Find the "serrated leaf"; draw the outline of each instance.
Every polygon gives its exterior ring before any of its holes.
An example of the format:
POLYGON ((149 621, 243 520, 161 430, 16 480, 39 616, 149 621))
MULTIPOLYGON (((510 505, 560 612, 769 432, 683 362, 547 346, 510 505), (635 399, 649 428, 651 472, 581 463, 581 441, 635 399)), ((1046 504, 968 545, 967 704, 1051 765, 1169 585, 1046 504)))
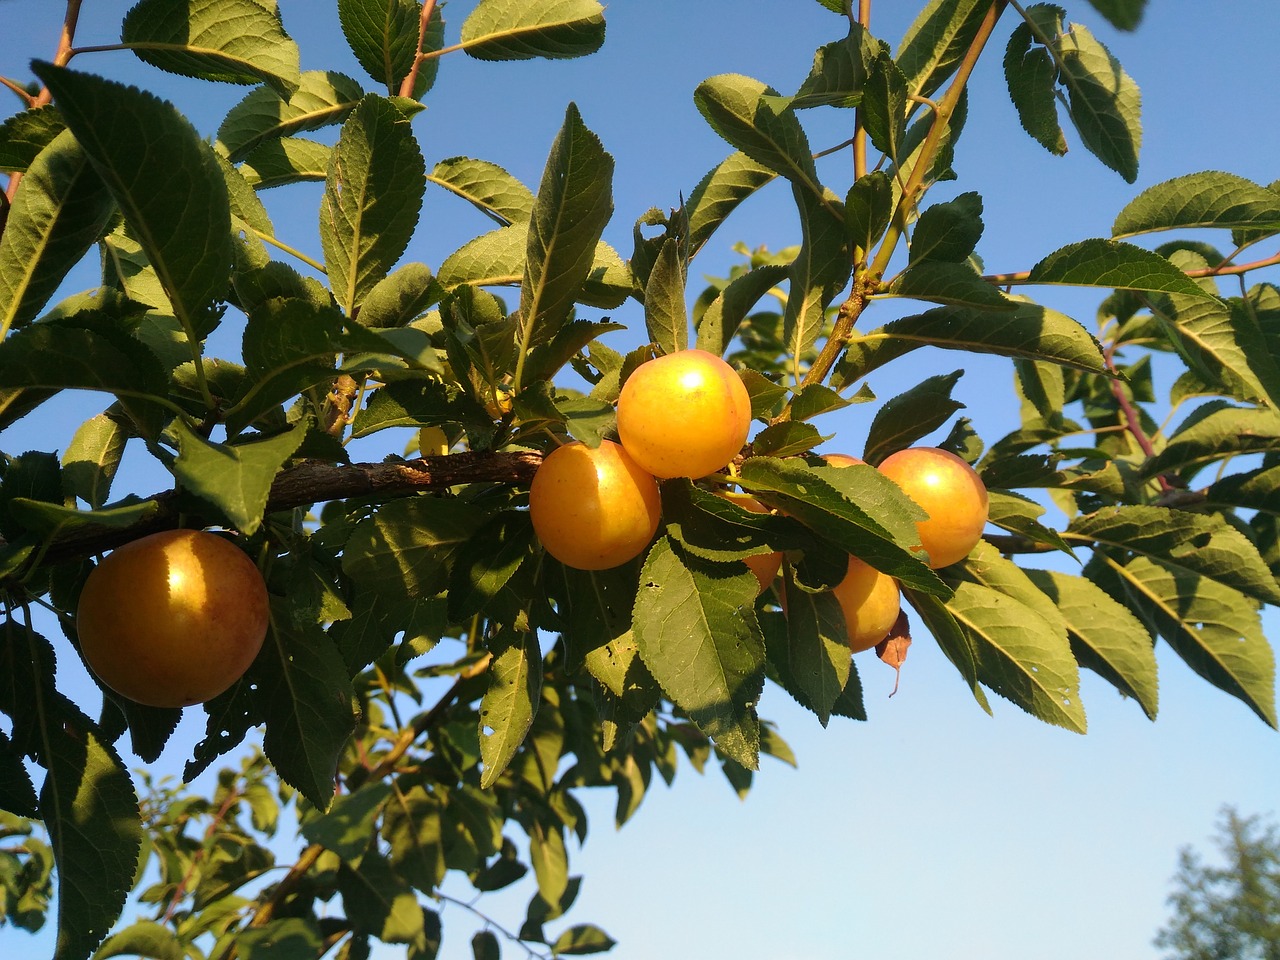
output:
POLYGON ((374 285, 384 277, 404 252, 417 223, 424 190, 425 164, 407 117, 387 99, 371 95, 363 98, 346 120, 331 159, 320 216, 320 232, 329 282, 340 305, 352 316, 374 285))
POLYGON ((27 170, 38 154, 48 146, 66 126, 57 108, 49 103, 36 108, 23 110, 8 117, 0 123, 0 172, 21 172, 27 170))
MULTIPOLYGON (((403 81, 411 71, 417 52, 422 6, 420 0, 339 0, 338 11, 343 33, 352 51, 369 76, 386 87, 388 95, 398 95, 403 81)), ((441 10, 438 6, 433 9, 423 46, 424 53, 441 49, 444 27, 441 10)), ((412 96, 421 97, 433 84, 439 61, 434 58, 422 61, 412 96)))
POLYGON ((1013 311, 987 311, 955 306, 938 307, 921 314, 893 321, 881 328, 853 338, 838 368, 836 386, 840 389, 918 347, 929 346, 1044 361, 1096 373, 1105 372, 1101 349, 1097 341, 1077 322, 1064 314, 1030 303, 1020 303, 1013 311))
POLYGON ((1237 175, 1215 171, 1204 171, 1171 179, 1144 190, 1118 214, 1112 228, 1112 237, 1119 238, 1161 230, 1205 227, 1239 229, 1280 230, 1280 195, 1237 175))
POLYGON ((92 955, 92 960, 107 960, 112 957, 122 956, 146 958, 150 960, 182 960, 184 955, 181 943, 173 930, 153 921, 139 920, 108 937, 92 955))
POLYGON ((1106 165, 1131 183, 1136 180, 1141 139, 1141 94, 1136 84, 1106 47, 1081 24, 1073 24, 1070 30, 1058 39, 1056 46, 1062 67, 1060 78, 1068 93, 1070 116, 1085 146, 1106 165))
POLYGON ((785 265, 767 264, 750 270, 730 281, 708 306, 697 322, 696 348, 722 356, 742 322, 762 297, 787 278, 789 270, 785 265))
POLYGON ((988 489, 989 511, 989 523, 1024 537, 1034 543, 1049 545, 1074 556, 1071 547, 1058 532, 1041 524, 1038 519, 1046 512, 1044 507, 1025 497, 1005 491, 988 489))
POLYGON ((365 94, 357 81, 340 73, 329 71, 307 71, 301 75, 299 88, 287 99, 270 87, 264 86, 252 91, 229 111, 218 129, 217 145, 233 163, 240 161, 263 144, 299 133, 343 122, 365 94))
POLYGON ((79 960, 95 948, 116 920, 133 881, 142 834, 133 784, 120 758, 91 721, 61 697, 57 707, 46 702, 43 711, 43 745, 48 771, 40 796, 41 819, 45 820, 58 867, 58 928, 54 960, 79 960))
POLYGON ((338 869, 337 886, 342 896, 344 912, 357 932, 365 932, 384 943, 411 944, 421 939, 424 931, 424 913, 409 882, 394 869, 387 859, 374 851, 361 859, 358 868, 343 863, 338 869))
POLYGON ((915 523, 925 515, 889 480, 871 466, 811 467, 798 460, 779 460, 765 456, 747 458, 740 471, 740 485, 763 502, 788 514, 843 549, 908 585, 927 593, 946 595, 947 587, 908 547, 919 543, 915 523))
POLYGON ((1085 732, 1085 715, 1079 695, 1078 670, 1064 630, 1047 622, 1030 607, 1011 596, 991 587, 966 581, 955 584, 955 594, 947 603, 948 610, 974 642, 977 654, 978 677, 983 684, 1038 718, 1080 733, 1085 732))
POLYGON ((344 660, 326 631, 314 624, 301 628, 289 624, 285 601, 273 601, 272 626, 254 672, 270 682, 274 694, 265 698, 264 752, 281 777, 321 811, 328 809, 334 798, 334 785, 340 756, 356 724, 355 695, 344 660))
POLYGON ((1092 7, 1106 18, 1110 24, 1120 30, 1133 30, 1139 25, 1146 7, 1146 0, 1089 0, 1092 7))
POLYGON ((1209 578, 1262 602, 1272 604, 1280 603, 1280 586, 1248 538, 1222 517, 1149 506, 1121 506, 1074 518, 1063 535, 1070 542, 1099 544, 1127 550, 1186 576, 1209 578))
POLYGON ((721 750, 749 769, 757 768, 759 743, 758 722, 754 708, 763 687, 764 643, 753 609, 758 584, 750 571, 726 573, 726 566, 703 567, 682 559, 665 536, 650 551, 643 567, 635 609, 635 636, 642 659, 669 698, 684 710, 721 750))
POLYGON ((462 547, 454 561, 448 598, 449 622, 464 622, 484 610, 488 602, 503 589, 530 552, 533 541, 533 534, 527 511, 505 511, 493 517, 462 547))
POLYGON ((34 819, 39 817, 38 800, 32 781, 20 754, 10 739, 0 730, 0 811, 6 811, 15 815, 34 819))
POLYGON ((437 277, 443 287, 450 291, 464 284, 474 286, 516 285, 520 283, 525 273, 525 258, 528 242, 528 232, 519 224, 495 229, 476 237, 451 254, 441 263, 437 277))
POLYGON ((215 443, 206 440, 178 418, 171 427, 178 435, 179 453, 172 466, 174 473, 187 489, 217 507, 235 528, 252 535, 261 525, 272 483, 283 464, 297 451, 307 433, 308 425, 303 423, 273 437, 234 444, 215 443))
POLYGON ((1214 482, 1205 491, 1207 504, 1244 508, 1280 516, 1280 466, 1272 466, 1227 476, 1214 482))
POLYGON ((205 326, 204 313, 226 292, 233 255, 229 202, 222 173, 212 152, 191 125, 173 106, 141 90, 88 74, 36 62, 32 68, 49 87, 68 124, 121 211, 156 274, 175 313, 190 337, 205 326))
POLYGON ((777 176, 772 169, 755 161, 742 152, 735 152, 707 173, 691 191, 685 205, 685 211, 688 221, 688 241, 690 259, 696 255, 713 233, 739 204, 777 176))
POLYGON ((479 509, 455 498, 417 497, 385 503, 374 516, 357 524, 343 552, 343 569, 356 580, 379 588, 402 590, 408 597, 433 596, 447 588, 446 573, 454 552, 471 538, 485 517, 479 509))
POLYGON ((357 318, 362 325, 377 328, 399 328, 405 326, 422 315, 432 303, 437 301, 442 291, 428 267, 421 263, 407 263, 394 271, 375 285, 366 297, 357 318))
POLYGON ((520 301, 520 328, 517 343, 522 354, 551 338, 569 318, 573 302, 592 269, 597 245, 613 210, 612 188, 613 158, 603 150, 599 138, 585 126, 576 106, 570 103, 563 125, 552 147, 541 182, 529 226, 520 301))
POLYGON ((928 378, 909 390, 885 402, 877 412, 869 429, 863 459, 873 465, 877 465, 889 455, 905 448, 937 429, 965 405, 951 398, 951 392, 964 372, 959 370, 947 375, 938 375, 928 378))
POLYGON ((1060 284, 1112 288, 1157 293, 1180 294, 1197 298, 1213 298, 1214 294, 1205 290, 1164 257, 1128 243, 1101 239, 1091 239, 1070 244, 1048 255, 1032 267, 1027 281, 1034 284, 1060 284))
POLYGON ((1204 406, 1191 416, 1171 434, 1165 447, 1143 465, 1143 475, 1153 477, 1163 473, 1177 473, 1188 481, 1205 467, 1234 455, 1280 450, 1280 418, 1275 411, 1264 408, 1243 408, 1215 403, 1204 406))
POLYGON ((688 348, 689 332, 688 312, 685 301, 686 266, 680 242, 676 237, 669 237, 663 243, 651 270, 645 289, 644 304, 646 327, 650 341, 659 345, 664 353, 674 353, 688 348))
POLYGON ((986 310, 1015 310, 1019 304, 1004 295, 999 289, 978 275, 969 264, 926 260, 912 264, 894 279, 885 292, 889 295, 986 310))
POLYGON ((938 90, 955 71, 989 10, 989 6, 980 0, 930 0, 918 14, 901 41, 895 59, 905 78, 911 95, 928 97, 938 90))
POLYGON ((529 221, 532 217, 535 201, 532 191, 503 168, 490 162, 466 157, 454 157, 439 161, 427 176, 427 180, 438 185, 460 197, 503 225, 529 221))
POLYGON ((500 639, 500 650, 496 652, 488 672, 488 686, 482 700, 478 719, 482 762, 484 767, 480 785, 482 789, 491 788, 508 766, 532 725, 540 700, 542 681, 542 657, 535 633, 511 631, 500 639))
POLYGON ((914 264, 923 260, 933 260, 964 264, 973 253, 984 229, 982 217, 983 205, 981 196, 975 192, 966 192, 951 200, 935 204, 922 211, 912 235, 909 260, 914 264))
POLYGON ((903 595, 920 616, 927 628, 947 657, 957 669, 969 687, 975 699, 985 712, 991 714, 991 708, 979 683, 977 646, 973 636, 962 628, 941 598, 904 588, 903 595))
POLYGON ((97 240, 114 208, 111 197, 70 131, 63 131, 33 159, 10 206, 4 231, 0 236, 0 340, 11 329, 21 328, 37 316, 66 275, 97 240))
POLYGON ((1052 599, 1065 621, 1075 656, 1082 666, 1092 669, 1126 696, 1135 698, 1149 719, 1155 720, 1158 703, 1157 665, 1151 636, 1133 614, 1090 580, 1053 571, 1026 570, 1032 581, 1052 599))
POLYGON ((336 797, 327 812, 307 819, 300 827, 300 833, 310 843, 317 843, 336 854, 344 861, 358 863, 362 854, 369 848, 375 825, 391 793, 391 786, 384 782, 366 784, 354 792, 336 797))
POLYGON ((1127 594, 1130 607, 1162 636, 1195 673, 1248 705, 1268 725, 1276 727, 1274 653, 1262 633, 1257 604, 1247 600, 1241 593, 1223 584, 1164 565, 1143 555, 1124 562, 1109 551, 1098 551, 1085 573, 1095 580, 1109 576, 1119 590, 1127 594), (1096 569, 1105 564, 1105 573, 1096 569))
POLYGON ((814 594, 797 588, 789 581, 787 585, 787 614, 788 656, 787 673, 802 704, 814 711, 823 727, 827 725, 832 711, 848 684, 852 669, 852 658, 847 641, 848 629, 839 603, 831 593, 814 594))
POLYGON ((461 44, 470 56, 483 60, 520 60, 536 58, 563 59, 585 56, 599 50, 605 36, 604 8, 595 0, 481 0, 462 25, 461 44))
POLYGON ((303 138, 286 137, 264 141, 248 152, 238 169, 242 177, 257 191, 298 182, 323 182, 326 178, 332 155, 332 148, 325 144, 303 138))
POLYGON ((779 96, 777 91, 757 80, 738 74, 723 74, 706 79, 694 91, 695 104, 712 129, 750 159, 787 178, 815 197, 823 196, 807 137, 793 111, 778 107, 774 99, 779 96))
POLYGON ((789 99, 789 104, 794 110, 820 106, 854 107, 860 103, 871 65, 882 48, 882 44, 871 36, 862 25, 855 22, 850 24, 850 34, 843 39, 826 44, 816 51, 810 73, 802 83, 795 96, 789 99))
POLYGON ((894 199, 894 184, 889 174, 884 171, 873 171, 855 181, 848 192, 845 203, 845 221, 850 244, 865 252, 869 250, 884 234, 892 218, 894 199))
POLYGON ((1033 31, 1027 23, 1017 25, 1008 42, 1003 63, 1007 88, 1024 130, 1053 155, 1062 157, 1068 150, 1065 136, 1058 121, 1056 88, 1058 69, 1048 49, 1032 45, 1033 31))
POLYGON ((882 53, 873 64, 868 77, 861 106, 866 132, 874 147, 897 165, 905 160, 903 148, 906 131, 906 107, 908 100, 907 80, 892 58, 886 53, 882 53))
POLYGON ((234 944, 241 960, 300 960, 320 955, 324 948, 324 937, 316 919, 309 917, 286 917, 281 919, 274 919, 262 926, 248 928, 235 934, 234 944))
POLYGON ((134 51, 139 58, 159 68, 179 75, 236 84, 254 84, 265 81, 286 97, 296 89, 300 79, 298 47, 285 32, 274 3, 269 6, 257 0, 141 0, 126 14, 122 26, 122 43, 134 51))
POLYGON ((758 433, 752 440, 752 450, 754 455, 760 456, 783 457, 793 456, 810 451, 826 440, 831 439, 830 435, 824 436, 811 424, 796 420, 788 420, 771 425, 758 433))

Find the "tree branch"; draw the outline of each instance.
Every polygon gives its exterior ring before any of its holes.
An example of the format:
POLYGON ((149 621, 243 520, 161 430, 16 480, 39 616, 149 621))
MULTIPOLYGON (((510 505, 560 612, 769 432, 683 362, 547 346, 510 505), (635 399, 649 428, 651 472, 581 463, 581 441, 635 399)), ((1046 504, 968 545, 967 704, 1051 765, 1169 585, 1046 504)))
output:
MULTIPOLYGON (((280 472, 272 486, 265 512, 272 513, 323 502, 354 497, 398 498, 429 490, 438 490, 461 484, 482 482, 516 484, 529 483, 542 459, 536 452, 493 453, 483 452, 462 452, 399 462, 340 465, 308 461, 280 472)), ((188 526, 216 524, 212 509, 208 516, 190 512, 190 498, 167 490, 150 498, 156 510, 143 519, 126 527, 82 526, 62 536, 55 536, 38 560, 39 565, 53 565, 107 551, 144 535, 179 526, 180 519, 188 526)), ((17 583, 29 570, 25 569, 0 580, 0 590, 17 583)))

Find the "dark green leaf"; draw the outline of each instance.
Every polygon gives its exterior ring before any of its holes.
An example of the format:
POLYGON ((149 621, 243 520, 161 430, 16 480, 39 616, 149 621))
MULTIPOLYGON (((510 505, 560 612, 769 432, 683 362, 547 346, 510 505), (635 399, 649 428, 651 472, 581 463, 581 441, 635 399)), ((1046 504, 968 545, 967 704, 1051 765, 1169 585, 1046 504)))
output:
POLYGON ((491 930, 483 929, 474 934, 471 940, 472 957, 476 960, 500 960, 500 945, 496 935, 491 930))
POLYGON ((39 818, 38 801, 32 781, 23 763, 21 755, 8 737, 0 730, 0 809, 22 817, 39 818))
POLYGON ((663 243, 646 282, 644 301, 646 327, 650 341, 657 344, 664 353, 674 353, 688 348, 689 332, 688 312, 685 301, 686 266, 679 239, 670 236, 663 243))
POLYGON ((217 131, 218 147, 234 162, 244 159, 260 145, 299 133, 343 122, 364 95, 364 91, 356 81, 342 74, 330 71, 307 71, 301 75, 300 87, 289 98, 284 98, 275 90, 267 86, 257 88, 230 110, 217 131))
POLYGON ((801 357, 813 347, 826 325, 826 309, 848 282, 852 269, 843 221, 824 203, 795 186, 793 191, 800 214, 802 233, 801 248, 789 268, 789 290, 784 315, 784 335, 787 351, 796 366, 793 370, 797 383, 801 380, 799 365, 801 357))
POLYGON ((1145 10, 1147 0, 1089 0, 1090 4, 1115 27, 1120 30, 1134 30, 1139 24, 1145 10))
POLYGON ((1176 473, 1188 481, 1207 466, 1235 455, 1280 450, 1280 418, 1275 411, 1265 408, 1243 408, 1219 404, 1211 404, 1199 409, 1172 433, 1166 446, 1143 465, 1143 475, 1151 477, 1164 473, 1176 473))
POLYGON ((575 105, 570 104, 546 165, 529 226, 521 291, 518 345, 522 354, 551 338, 567 321, 578 293, 591 271, 598 242, 613 210, 612 189, 613 159, 604 150, 597 136, 586 127, 575 105))
POLYGON ((845 203, 845 221, 850 244, 866 253, 884 234, 892 218, 894 198, 892 177, 884 171, 875 171, 865 175, 854 182, 849 191, 845 203))
POLYGON ((1070 116, 1086 147, 1105 164, 1131 183, 1136 180, 1141 139, 1141 94, 1136 84, 1106 47, 1081 24, 1073 24, 1070 30, 1058 39, 1056 46, 1062 67, 1061 80, 1068 90, 1070 116))
POLYGON ((822 46, 815 53, 813 67, 794 97, 788 99, 790 106, 795 109, 823 106, 853 107, 860 103, 870 68, 882 46, 859 24, 851 22, 849 35, 845 38, 822 46))
POLYGON ((1033 32, 1028 24, 1022 23, 1016 27, 1007 44, 1004 60, 1005 79, 1011 99, 1017 111, 1021 124, 1028 134, 1055 156, 1063 156, 1067 151, 1067 142, 1058 120, 1056 90, 1058 69, 1048 49, 1041 47, 1032 47, 1033 32))
POLYGON ((251 150, 237 169, 246 182, 257 191, 299 182, 322 182, 326 179, 332 156, 332 147, 304 138, 286 137, 266 141, 251 150))
POLYGON ((1202 298, 1213 298, 1213 294, 1203 289, 1164 257, 1128 243, 1101 239, 1092 239, 1070 244, 1048 255, 1030 270, 1029 283, 1078 285, 1163 293, 1173 293, 1202 298))
POLYGON ((912 264, 888 286, 887 293, 897 296, 959 306, 990 310, 1015 310, 1019 303, 1007 297, 994 285, 980 277, 969 264, 927 260, 912 264))
POLYGON ((991 7, 982 0, 930 0, 919 13, 903 37, 895 59, 905 78, 910 94, 928 97, 938 90, 955 71, 991 7))
POLYGON ((366 784, 354 792, 337 797, 327 812, 310 818, 301 824, 300 833, 310 843, 317 843, 336 854, 344 861, 358 863, 363 853, 369 848, 375 825, 391 793, 391 787, 385 782, 366 784))
POLYGON ((225 295, 233 254, 229 203, 223 175, 210 148, 176 108, 146 92, 95 76, 37 63, 32 68, 50 88, 71 130, 115 200, 163 288, 173 310, 190 337, 206 326, 204 315, 214 301, 225 295))
POLYGON ((937 260, 962 264, 972 255, 984 229, 982 217, 983 206, 981 196, 974 192, 966 192, 951 200, 930 206, 921 213, 912 236, 910 259, 912 263, 924 260, 937 260))
MULTIPOLYGON (((388 95, 399 94, 402 82, 412 69, 417 50, 422 4, 417 0, 339 0, 338 10, 342 31, 352 51, 369 76, 386 87, 388 95)), ((441 49, 444 28, 441 10, 438 5, 434 10, 422 50, 429 52, 441 49)), ((439 63, 438 59, 428 59, 421 64, 413 96, 420 97, 432 85, 439 63)))
POLYGON ((407 118, 390 100, 371 95, 363 98, 344 123, 342 133, 332 156, 320 216, 320 234, 329 281, 337 300, 351 317, 376 283, 384 277, 403 253, 416 226, 424 189, 425 164, 407 118))
POLYGON ((809 451, 832 437, 823 435, 811 424, 796 420, 788 420, 769 426, 756 435, 752 442, 753 454, 759 456, 783 457, 794 456, 809 451))
POLYGON ((789 268, 775 264, 767 264, 751 270, 732 280, 707 307, 697 322, 697 334, 696 347, 722 356, 742 322, 759 300, 788 276, 789 268))
POLYGON ((708 566, 682 559, 665 536, 651 549, 643 569, 635 609, 635 635, 642 659, 664 690, 724 752, 751 770, 758 764, 758 722, 754 709, 763 685, 764 646, 753 608, 758 584, 749 570, 721 565, 708 566))
POLYGON ((451 622, 461 623, 482 612, 493 597, 501 591, 530 552, 534 538, 527 511, 506 511, 495 516, 477 530, 473 537, 459 550, 453 565, 448 594, 448 615, 451 622))
POLYGON ((1208 227, 1240 229, 1280 230, 1280 194, 1233 174, 1214 171, 1205 171, 1175 178, 1146 189, 1118 214, 1112 229, 1112 237, 1119 238, 1160 230, 1208 227))
POLYGON ((424 913, 411 886, 384 857, 374 851, 361 858, 358 868, 344 864, 338 870, 337 885, 342 896, 344 912, 357 931, 366 932, 385 943, 410 944, 420 939, 424 931, 424 913))
POLYGON ((324 938, 317 922, 314 918, 287 917, 272 920, 262 926, 240 931, 234 934, 234 942, 241 960, 309 960, 320 955, 324 949, 324 938))
POLYGON ((878 411, 870 426, 863 457, 869 464, 876 465, 891 454, 907 447, 942 426, 963 404, 951 398, 951 392, 964 372, 959 370, 947 375, 939 375, 928 378, 913 388, 885 402, 878 411))
POLYGON ((992 712, 979 682, 977 645, 972 635, 961 627, 941 598, 904 588, 903 594, 922 619, 925 625, 947 657, 962 675, 978 703, 988 714, 992 712))
POLYGON ((37 108, 23 110, 10 116, 0 123, 0 171, 11 172, 21 172, 27 170, 38 154, 48 146, 66 126, 57 108, 49 104, 37 108))
POLYGON ((183 960, 184 955, 181 942, 172 930, 153 921, 138 920, 106 939, 93 955, 93 960, 107 960, 112 957, 120 956, 148 958, 148 960, 183 960))
POLYGON ((735 152, 706 174, 692 190, 685 205, 688 227, 689 257, 695 256, 712 234, 741 202, 778 176, 771 168, 752 159, 743 152, 735 152))
POLYGON ((848 631, 840 605, 834 595, 825 592, 816 594, 800 589, 787 580, 787 673, 799 702, 815 712, 823 726, 827 725, 832 710, 848 684, 852 668, 852 658, 847 641, 848 631))
POLYGON ((510 631, 499 639, 493 660, 488 672, 488 686, 481 704, 479 715, 481 753, 484 769, 481 779, 481 789, 487 789, 493 786, 512 760, 532 725, 539 704, 542 684, 542 658, 535 632, 510 631))
POLYGON ((402 590, 408 597, 433 596, 447 588, 447 570, 455 551, 472 537, 484 517, 476 507, 455 498, 424 496, 387 502, 372 518, 359 522, 343 551, 343 569, 357 581, 381 588, 402 590))
POLYGON ((887 53, 882 53, 874 62, 867 81, 862 103, 862 109, 866 132, 874 147, 896 164, 905 160, 901 150, 906 134, 906 109, 908 93, 906 77, 887 53))

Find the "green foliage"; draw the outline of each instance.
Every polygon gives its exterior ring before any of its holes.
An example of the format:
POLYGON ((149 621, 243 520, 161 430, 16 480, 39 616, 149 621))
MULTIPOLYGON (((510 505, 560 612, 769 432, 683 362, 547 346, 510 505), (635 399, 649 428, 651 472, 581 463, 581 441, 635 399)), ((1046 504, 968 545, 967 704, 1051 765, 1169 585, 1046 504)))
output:
MULTIPOLYGON (((1142 191, 1118 213, 1110 237, 1081 238, 1008 275, 983 274, 983 197, 965 188, 939 201, 965 121, 970 71, 1001 46, 1009 94, 1023 128, 1053 154, 1066 150, 1059 103, 1088 151, 1132 182, 1142 134, 1137 85, 1093 34, 1055 5, 929 0, 895 49, 858 23, 849 4, 820 0, 838 17, 798 88, 786 94, 740 73, 707 78, 692 98, 727 153, 672 209, 641 214, 626 258, 602 239, 614 216, 614 157, 570 103, 535 188, 484 158, 423 159, 435 98, 437 60, 457 50, 483 61, 581 57, 602 46, 605 11, 595 0, 477 0, 457 12, 416 0, 338 0, 343 39, 376 88, 332 70, 306 70, 284 24, 305 6, 264 0, 139 1, 123 18, 122 44, 152 66, 201 81, 255 85, 203 139, 175 104, 93 73, 89 56, 32 66, 46 92, 0 125, 0 168, 15 175, 0 244, 0 427, 33 415, 62 390, 102 394, 95 416, 36 451, 0 453, 0 714, 0 837, 0 922, 38 930, 58 884, 58 960, 132 955, 217 960, 369 955, 375 940, 400 945, 415 960, 437 956, 449 910, 475 912, 474 957, 498 957, 506 939, 542 957, 607 952, 614 940, 592 923, 562 923, 582 885, 569 860, 588 832, 581 790, 614 790, 618 826, 634 816, 654 778, 716 768, 743 795, 764 756, 795 760, 757 707, 778 686, 823 723, 867 717, 835 587, 853 554, 900 582, 913 640, 932 639, 983 710, 993 692, 1044 722, 1084 732, 1080 668, 1092 670, 1154 720, 1158 706, 1155 643, 1164 642, 1197 674, 1276 726, 1274 658, 1259 611, 1280 604, 1280 351, 1275 258, 1237 263, 1243 249, 1280 231, 1280 192, 1221 171, 1189 173, 1142 191), (245 676, 210 702, 184 776, 197 777, 261 727, 262 748, 219 772, 212 798, 142 776, 140 803, 121 756, 122 735, 144 761, 160 754, 179 716, 106 695, 98 723, 57 688, 55 660, 77 657, 74 602, 95 555, 156 529, 219 526, 258 561, 272 598, 268 639, 245 676), (564 442, 613 440, 620 387, 643 361, 691 346, 728 358, 747 386, 754 423, 742 455, 708 478, 663 480, 661 529, 641 556, 607 571, 570 570, 542 550, 528 513, 528 487, 543 455, 564 442), (985 543, 941 571, 922 563, 917 525, 925 516, 874 464, 935 434, 980 471, 992 503, 985 543), (925 347, 1007 359, 1019 422, 1005 437, 980 437, 953 395, 964 372, 913 378, 909 353, 925 347), (782 250, 737 244, 744 261, 691 292, 696 260, 732 212, 777 178, 791 188, 800 242, 782 250), (431 191, 492 221, 431 265, 408 260, 431 191), (515 930, 441 890, 450 874, 484 894, 526 879, 535 893, 515 930), (837 436, 823 416, 865 403, 865 463, 837 469, 812 454, 837 436), (1014 290, 1064 285, 1101 291, 1096 329, 1014 290), (820 164, 809 140, 813 117, 846 110, 853 163, 820 164), (276 227, 260 194, 309 181, 319 196, 315 218, 276 227), (421 441, 388 440, 383 463, 351 463, 347 440, 381 441, 392 428, 435 429, 421 441), (66 295, 64 280, 96 245, 102 276, 94 290, 66 295), (125 466, 135 454, 173 480, 164 492, 137 485, 125 466), (67 639, 49 644, 30 618, 33 604, 57 614, 67 639), (781 552, 781 576, 761 586, 743 561, 781 552), (306 846, 286 864, 272 835, 295 826, 306 846), (891 364, 899 384, 880 402, 866 381, 891 364), (608 310, 643 317, 625 348, 608 310), (1176 370, 1168 395, 1157 395, 1152 356, 1176 370), (752 513, 718 493, 747 492, 767 511, 752 513), (131 892, 148 915, 115 925, 131 892), (1238 296, 1218 289, 1225 275, 1241 277, 1238 296), (1224 230, 1226 256, 1203 237, 1224 230)), ((1138 24, 1141 0, 1093 3, 1119 29, 1138 24)))

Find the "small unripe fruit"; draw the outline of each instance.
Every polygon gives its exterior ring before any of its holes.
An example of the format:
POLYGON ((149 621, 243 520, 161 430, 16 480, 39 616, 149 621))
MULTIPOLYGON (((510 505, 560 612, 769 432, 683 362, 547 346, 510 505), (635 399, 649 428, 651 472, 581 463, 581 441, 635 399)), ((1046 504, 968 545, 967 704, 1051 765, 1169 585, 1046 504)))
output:
POLYGON ((988 495, 984 483, 970 465, 957 455, 943 449, 922 447, 901 450, 887 457, 879 466, 880 471, 898 484, 905 494, 929 515, 927 519, 918 522, 917 529, 921 544, 928 553, 930 567, 940 568, 957 562, 969 554, 981 538, 989 513, 988 495))
POLYGON ((660 493, 655 477, 640 468, 620 445, 606 440, 594 449, 580 442, 571 442, 554 450, 542 461, 531 484, 529 503, 534 530, 547 552, 565 565, 586 571, 613 568, 637 556, 647 547, 656 532, 660 515, 660 493))
POLYGON ((900 590, 897 581, 851 555, 846 576, 832 591, 843 611, 848 631, 847 642, 852 652, 856 653, 873 647, 886 637, 896 622, 901 608, 900 590))
POLYGON ((643 469, 658 478, 684 477, 698 478, 722 469, 737 455, 747 439, 751 418, 750 396, 737 372, 721 358, 707 351, 689 349, 658 357, 639 366, 624 383, 617 405, 617 427, 621 444, 643 469))
POLYGON ((210 700, 237 681, 259 653, 269 622, 268 592, 262 577, 252 560, 234 544, 214 534, 191 530, 172 530, 146 536, 119 547, 98 564, 86 580, 78 602, 76 624, 82 655, 91 670, 107 687, 136 702, 157 707, 179 707, 210 700))

